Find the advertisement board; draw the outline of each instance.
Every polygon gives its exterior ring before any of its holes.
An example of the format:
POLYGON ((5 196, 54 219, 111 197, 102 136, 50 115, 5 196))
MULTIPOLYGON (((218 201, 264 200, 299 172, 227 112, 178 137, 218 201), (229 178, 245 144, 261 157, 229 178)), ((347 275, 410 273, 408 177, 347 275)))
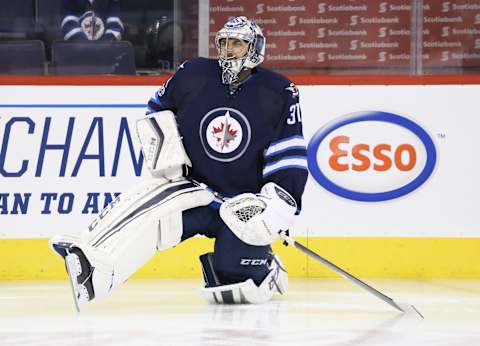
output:
POLYGON ((440 1, 424 0, 422 9, 413 9, 411 1, 393 0, 346 1, 342 0, 320 1, 264 0, 260 2, 230 1, 210 0, 210 55, 215 57, 214 35, 228 19, 234 16, 242 15, 254 20, 263 30, 267 44, 266 64, 277 67, 296 68, 300 65, 318 68, 408 68, 411 60, 416 61, 416 54, 420 55, 424 68, 449 67, 471 67, 478 66, 480 62, 480 44, 478 23, 480 23, 480 3, 460 0, 440 1))
MULTIPOLYGON (((303 210, 292 232, 297 236, 333 237, 479 237, 476 215, 476 198, 480 190, 475 177, 480 165, 476 158, 478 119, 471 104, 480 91, 477 85, 344 86, 321 85, 317 86, 299 86, 305 139, 308 144, 308 162, 310 174, 303 199, 303 210)), ((6 238, 48 237, 59 232, 76 232, 88 226, 96 214, 118 194, 150 174, 143 163, 135 132, 135 121, 143 116, 146 102, 155 90, 156 86, 1 86, 0 94, 0 236, 6 238)))
POLYGON ((480 87, 461 85, 391 86, 306 86, 301 88, 301 99, 304 117, 304 133, 309 142, 309 160, 310 178, 307 184, 302 215, 295 229, 300 234, 314 236, 407 237, 476 237, 480 235, 476 218, 476 197, 480 190, 474 174, 480 167, 479 162, 475 158, 477 118, 473 107, 469 107, 480 87))
POLYGON ((116 87, 88 86, 66 87, 43 86, 31 87, 11 86, 1 87, 0 108, 0 177, 0 236, 5 237, 48 237, 59 232, 76 232, 86 227, 100 210, 120 193, 140 180, 148 172, 144 167, 135 132, 135 121, 145 115, 146 103, 156 87, 116 87))

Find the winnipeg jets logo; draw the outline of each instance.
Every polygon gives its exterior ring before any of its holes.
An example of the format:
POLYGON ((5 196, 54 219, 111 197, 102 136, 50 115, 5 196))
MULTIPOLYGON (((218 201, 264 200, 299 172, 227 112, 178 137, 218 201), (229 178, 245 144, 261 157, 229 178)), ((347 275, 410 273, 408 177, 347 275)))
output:
POLYGON ((233 161, 242 156, 250 142, 251 131, 249 122, 246 117, 242 113, 235 109, 229 108, 216 108, 205 115, 201 121, 200 126, 200 136, 203 147, 207 155, 211 158, 218 161, 227 162, 233 161))
POLYGON ((299 96, 299 91, 297 87, 294 83, 290 83, 290 85, 286 88, 284 88, 292 93, 292 97, 295 98, 299 96))
POLYGON ((230 114, 228 110, 225 114, 223 121, 222 120, 219 127, 213 126, 213 135, 216 140, 217 147, 219 147, 222 152, 230 146, 237 136, 238 128, 236 131, 232 125, 232 121, 230 118, 230 114))
POLYGON ((87 12, 81 20, 80 25, 83 31, 89 40, 97 40, 101 38, 105 31, 105 27, 104 23, 101 18, 95 16, 93 12, 87 12))
POLYGON ((226 110, 224 113, 212 119, 207 127, 207 142, 212 149, 219 153, 231 153, 240 145, 243 134, 242 128, 238 121, 230 115, 230 111, 226 110))
POLYGON ((185 68, 185 64, 186 64, 188 60, 185 60, 185 61, 181 63, 178 67, 178 70, 184 69, 185 68))
POLYGON ((159 98, 163 96, 166 90, 165 86, 163 85, 161 86, 160 86, 156 93, 156 94, 159 98))

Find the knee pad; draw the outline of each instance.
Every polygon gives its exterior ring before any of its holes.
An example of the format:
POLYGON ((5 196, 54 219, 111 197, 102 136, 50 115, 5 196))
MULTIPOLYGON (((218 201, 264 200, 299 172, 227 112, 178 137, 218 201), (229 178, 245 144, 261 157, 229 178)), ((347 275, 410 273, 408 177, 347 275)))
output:
POLYGON ((224 304, 259 304, 269 301, 275 293, 284 294, 288 289, 288 276, 278 256, 273 253, 269 265, 268 263, 269 272, 258 287, 252 279, 237 283, 225 285, 221 283, 213 267, 213 253, 206 253, 200 257, 205 284, 201 291, 202 296, 211 303, 224 304))

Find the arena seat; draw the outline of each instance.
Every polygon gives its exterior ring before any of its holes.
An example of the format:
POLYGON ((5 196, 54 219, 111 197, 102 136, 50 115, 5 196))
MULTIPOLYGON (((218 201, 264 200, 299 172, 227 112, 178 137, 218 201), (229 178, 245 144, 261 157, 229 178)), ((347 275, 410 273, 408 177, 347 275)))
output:
POLYGON ((45 50, 43 42, 38 40, 20 40, 18 41, 0 41, 0 73, 3 74, 39 75, 45 74, 45 50))
POLYGON ((128 41, 113 42, 109 41, 55 41, 52 45, 52 59, 51 74, 75 75, 82 74, 112 74, 133 75, 136 73, 135 66, 134 54, 132 46, 128 41))
POLYGON ((17 0, 13 1, 2 1, 0 9, 0 40, 10 40, 33 39, 35 28, 35 16, 34 1, 30 0, 17 0))

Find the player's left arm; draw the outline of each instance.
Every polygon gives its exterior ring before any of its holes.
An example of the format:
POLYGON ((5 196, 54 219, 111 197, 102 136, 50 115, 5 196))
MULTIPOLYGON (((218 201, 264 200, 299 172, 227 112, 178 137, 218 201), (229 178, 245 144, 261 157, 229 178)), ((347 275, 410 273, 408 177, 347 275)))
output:
POLYGON ((302 130, 302 121, 298 88, 291 82, 283 91, 284 107, 276 130, 276 134, 264 152, 263 177, 264 185, 256 196, 252 194, 243 194, 223 203, 220 209, 220 214, 222 218, 232 231, 243 241, 252 245, 266 245, 271 243, 279 237, 279 232, 289 230, 294 221, 295 215, 299 213, 301 206, 301 199, 308 175, 306 148, 302 130), (238 216, 245 213, 232 213, 231 211, 246 205, 246 210, 257 210, 261 209, 261 213, 251 217, 247 220, 238 220, 238 216))
POLYGON ((220 215, 227 225, 238 238, 248 244, 259 246, 268 245, 278 239, 280 231, 287 231, 294 222, 295 215, 299 213, 301 206, 301 199, 308 175, 306 148, 302 130, 302 121, 298 90, 292 82, 286 85, 283 91, 284 106, 277 126, 275 135, 268 147, 264 149, 262 175, 264 184, 258 194, 249 193, 239 195, 224 202, 220 209, 220 215), (245 218, 246 214, 250 215, 245 218))
POLYGON ((297 87, 292 82, 283 89, 284 106, 274 137, 264 152, 263 179, 265 184, 271 182, 276 184, 286 190, 296 203, 298 213, 301 208, 301 199, 305 186, 308 175, 308 170, 306 148, 306 144, 303 136, 302 123, 302 115, 299 100, 299 92, 297 87))

